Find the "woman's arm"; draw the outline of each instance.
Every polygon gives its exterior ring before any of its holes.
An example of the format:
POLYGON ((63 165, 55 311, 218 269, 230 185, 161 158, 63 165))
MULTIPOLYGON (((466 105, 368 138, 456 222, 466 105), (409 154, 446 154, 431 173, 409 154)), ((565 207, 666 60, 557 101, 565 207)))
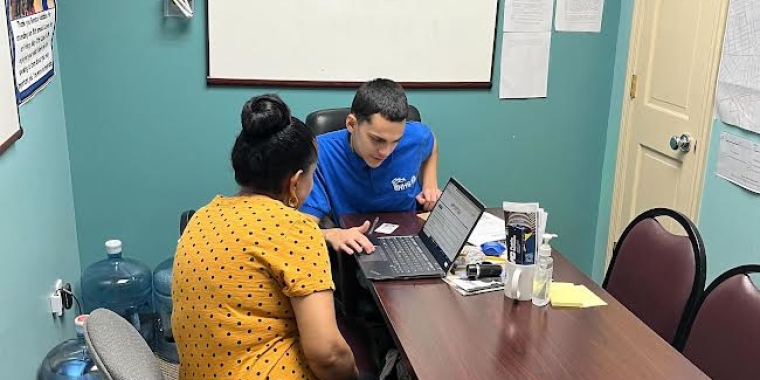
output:
POLYGON ((353 353, 338 329, 334 310, 333 293, 330 289, 313 293, 303 297, 292 297, 291 302, 296 318, 301 343, 310 368, 319 379, 324 380, 328 379, 351 380, 358 378, 358 371, 355 365, 353 353))

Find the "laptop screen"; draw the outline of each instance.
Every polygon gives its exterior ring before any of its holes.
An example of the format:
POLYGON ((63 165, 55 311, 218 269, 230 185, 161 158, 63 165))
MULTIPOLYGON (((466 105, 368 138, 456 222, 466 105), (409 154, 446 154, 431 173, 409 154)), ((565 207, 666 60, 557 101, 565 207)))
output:
MULTIPOLYGON (((454 260, 477 223, 484 209, 483 205, 452 177, 447 184, 441 196, 423 227, 422 233, 423 237, 429 239, 439 247, 448 260, 445 267, 454 260)), ((432 252, 437 256, 439 252, 432 252)), ((442 258, 436 257, 438 261, 442 258)))

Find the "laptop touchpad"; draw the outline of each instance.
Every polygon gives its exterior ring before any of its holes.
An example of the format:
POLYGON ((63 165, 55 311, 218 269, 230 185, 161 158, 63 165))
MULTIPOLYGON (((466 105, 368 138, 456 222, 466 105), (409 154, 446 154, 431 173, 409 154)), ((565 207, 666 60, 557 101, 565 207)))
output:
POLYGON ((363 262, 378 262, 387 261, 388 259, 386 255, 380 247, 376 246, 374 253, 368 254, 363 253, 358 255, 358 259, 363 262))

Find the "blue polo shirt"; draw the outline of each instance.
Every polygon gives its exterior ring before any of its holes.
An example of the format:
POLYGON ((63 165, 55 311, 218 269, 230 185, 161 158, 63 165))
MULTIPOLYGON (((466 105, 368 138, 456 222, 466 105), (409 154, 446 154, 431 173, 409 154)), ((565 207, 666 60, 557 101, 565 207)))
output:
POLYGON ((340 214, 409 211, 416 209, 416 196, 422 191, 420 169, 422 164, 431 155, 434 143, 434 137, 428 126, 418 122, 407 122, 401 139, 391 155, 387 157, 379 167, 373 169, 366 164, 362 158, 352 151, 349 141, 350 133, 345 129, 318 136, 318 163, 314 178, 313 190, 300 210, 321 219, 327 215, 337 222, 340 214))

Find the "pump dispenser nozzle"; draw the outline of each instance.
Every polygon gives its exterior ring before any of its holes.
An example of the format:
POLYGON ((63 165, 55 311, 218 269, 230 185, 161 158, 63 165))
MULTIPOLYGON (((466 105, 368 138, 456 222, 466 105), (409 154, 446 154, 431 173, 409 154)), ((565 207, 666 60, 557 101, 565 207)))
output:
POLYGON ((542 256, 550 256, 551 254, 551 247, 549 244, 550 240, 557 237, 559 235, 546 233, 542 235, 543 241, 539 249, 539 257, 542 256))

